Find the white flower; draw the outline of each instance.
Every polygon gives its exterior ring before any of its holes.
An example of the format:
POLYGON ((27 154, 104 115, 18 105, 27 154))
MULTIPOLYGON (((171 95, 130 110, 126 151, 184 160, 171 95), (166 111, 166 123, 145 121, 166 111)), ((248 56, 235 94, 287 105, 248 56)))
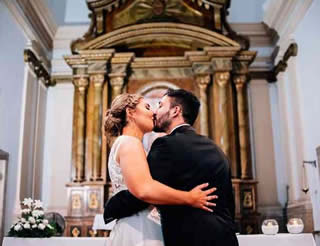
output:
POLYGON ((36 224, 32 225, 32 228, 37 228, 38 226, 39 225, 36 224))
POLYGON ((45 229, 45 225, 41 223, 38 225, 38 227, 40 230, 44 230, 45 229))
POLYGON ((32 216, 37 218, 38 217, 42 216, 43 214, 44 216, 44 212, 41 210, 36 210, 32 211, 32 216))
POLYGON ((43 203, 39 200, 35 200, 34 202, 34 206, 35 210, 37 208, 42 208, 43 207, 43 203))
POLYGON ((25 224, 26 220, 25 218, 21 218, 20 220, 23 224, 24 222, 25 224))
POLYGON ((23 229, 22 228, 20 224, 16 224, 18 225, 15 225, 14 229, 15 231, 19 231, 23 229))
POLYGON ((44 219, 43 222, 44 225, 48 225, 48 223, 49 223, 47 219, 44 219))
POLYGON ((26 229, 30 229, 30 224, 28 223, 26 223, 22 226, 26 229))
POLYGON ((33 217, 29 217, 28 220, 31 224, 35 224, 36 222, 35 218, 33 217))
POLYGON ((23 209, 21 210, 22 214, 27 214, 31 212, 31 210, 27 208, 28 209, 23 209))
POLYGON ((22 203, 23 203, 23 205, 30 207, 32 206, 33 200, 34 199, 29 198, 25 198, 22 203))

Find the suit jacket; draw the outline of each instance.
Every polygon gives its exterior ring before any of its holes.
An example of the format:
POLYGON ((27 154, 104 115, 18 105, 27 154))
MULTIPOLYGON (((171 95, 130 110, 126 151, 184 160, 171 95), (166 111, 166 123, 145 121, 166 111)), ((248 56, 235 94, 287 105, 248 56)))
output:
MULTIPOLYGON (((210 246, 220 245, 229 246, 234 246, 239 244, 235 235, 236 227, 234 221, 234 214, 235 206, 232 187, 230 166, 226 157, 219 147, 208 138, 197 134, 191 126, 181 126, 168 135, 155 140, 147 157, 152 177, 162 183, 179 190, 189 191, 199 184, 208 182, 210 187, 216 187, 217 191, 215 193, 219 198, 215 200, 216 206, 213 213, 188 206, 161 205, 157 206, 160 211, 164 242, 166 246, 210 246)), ((114 196, 106 203, 104 213, 104 218, 106 222, 116 218, 118 219, 132 215, 148 207, 148 204, 136 198, 127 190, 118 193, 114 196)))

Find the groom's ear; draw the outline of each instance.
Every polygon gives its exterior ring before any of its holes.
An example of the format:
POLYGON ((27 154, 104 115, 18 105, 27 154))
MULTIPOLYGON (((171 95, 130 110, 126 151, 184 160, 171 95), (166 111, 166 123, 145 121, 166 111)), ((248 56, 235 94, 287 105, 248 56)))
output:
POLYGON ((173 117, 177 117, 180 113, 182 113, 181 107, 179 106, 175 106, 173 112, 173 117))

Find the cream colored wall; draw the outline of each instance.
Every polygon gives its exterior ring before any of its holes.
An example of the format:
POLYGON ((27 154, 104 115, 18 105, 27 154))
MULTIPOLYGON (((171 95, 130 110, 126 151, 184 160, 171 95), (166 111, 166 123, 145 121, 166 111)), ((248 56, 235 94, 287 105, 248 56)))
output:
POLYGON ((258 204, 260 212, 267 212, 271 209, 275 209, 280 210, 280 204, 279 199, 283 194, 278 188, 277 172, 274 149, 274 144, 271 113, 271 109, 269 89, 269 83, 265 80, 252 80, 250 83, 248 88, 250 101, 250 121, 252 129, 252 147, 254 154, 254 159, 255 177, 259 182, 257 186, 258 198, 258 204))
POLYGON ((48 92, 46 114, 47 119, 45 128, 44 159, 43 184, 42 188, 43 192, 43 200, 48 210, 58 212, 66 216, 67 202, 66 184, 70 181, 71 173, 71 155, 72 133, 73 100, 73 86, 70 82, 69 84, 59 84, 54 87, 51 87, 48 92))
POLYGON ((5 217, 5 231, 6 233, 14 218, 14 214, 16 206, 17 184, 19 177, 19 151, 21 135, 22 134, 21 127, 23 122, 22 113, 24 82, 24 73, 23 50, 26 44, 27 40, 20 28, 10 13, 3 1, 0 1, 0 58, 0 89, 1 93, 0 98, 0 113, 1 117, 0 128, 0 148, 9 153, 8 170, 8 187, 4 201, 6 202, 5 217))
POLYGON ((306 196, 301 190, 303 188, 302 179, 302 166, 303 160, 316 160, 316 147, 320 145, 319 130, 319 99, 317 91, 319 90, 319 69, 317 58, 320 53, 319 38, 320 40, 319 32, 314 31, 318 29, 320 4, 319 1, 309 0, 302 1, 270 0, 266 9, 264 20, 270 27, 275 29, 280 37, 276 45, 280 48, 277 56, 274 63, 276 63, 283 58, 285 52, 291 43, 296 42, 298 45, 298 56, 290 58, 286 71, 278 75, 278 81, 273 90, 273 94, 277 94, 279 117, 273 124, 275 127, 278 123, 280 137, 275 146, 283 151, 276 153, 277 159, 282 160, 286 167, 281 175, 287 175, 290 188, 289 197, 289 208, 294 212, 298 208, 308 211, 313 211, 314 230, 319 230, 320 226, 319 172, 317 168, 307 165, 307 171, 310 190, 306 196))

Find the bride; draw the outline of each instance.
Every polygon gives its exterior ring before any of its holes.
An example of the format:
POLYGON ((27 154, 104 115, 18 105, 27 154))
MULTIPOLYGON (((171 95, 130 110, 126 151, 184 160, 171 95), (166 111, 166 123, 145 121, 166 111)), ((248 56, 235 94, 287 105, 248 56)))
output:
MULTIPOLYGON (((176 190, 165 185, 153 179, 150 172, 142 142, 143 135, 148 132, 152 132, 154 125, 154 114, 149 105, 142 96, 134 94, 122 94, 115 98, 106 114, 104 127, 107 135, 111 137, 117 137, 112 146, 109 157, 108 168, 112 184, 113 195, 123 190, 127 189, 137 198, 151 204, 160 205, 164 204, 173 205, 187 205, 208 211, 213 211, 209 208, 215 204, 207 201, 217 198, 212 194, 215 190, 215 188, 204 190, 209 184, 200 184, 189 192, 176 190)), ((107 246, 164 246, 163 241, 160 222, 155 215, 155 209, 151 206, 134 215, 118 220, 112 231, 107 246)))

